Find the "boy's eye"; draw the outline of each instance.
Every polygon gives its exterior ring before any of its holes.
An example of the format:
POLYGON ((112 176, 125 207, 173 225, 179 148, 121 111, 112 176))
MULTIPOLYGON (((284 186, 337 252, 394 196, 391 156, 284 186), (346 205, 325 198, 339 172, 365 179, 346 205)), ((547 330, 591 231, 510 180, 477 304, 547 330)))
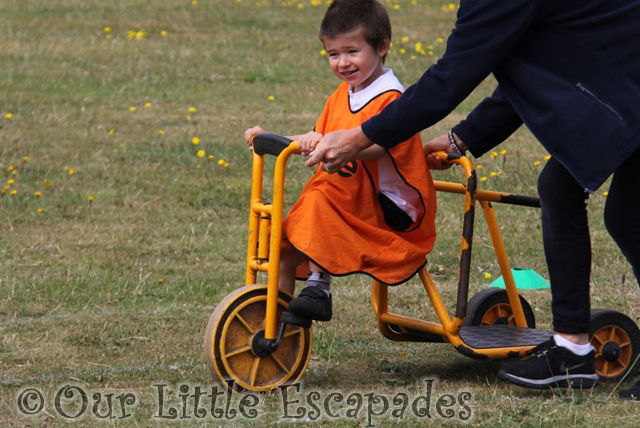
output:
POLYGON ((354 54, 360 52, 357 50, 353 49, 348 51, 350 54, 354 54))

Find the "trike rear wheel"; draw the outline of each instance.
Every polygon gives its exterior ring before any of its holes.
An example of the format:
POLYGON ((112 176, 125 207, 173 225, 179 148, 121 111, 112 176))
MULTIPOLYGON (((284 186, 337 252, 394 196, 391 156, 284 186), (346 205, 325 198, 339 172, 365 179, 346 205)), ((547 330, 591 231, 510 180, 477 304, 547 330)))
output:
POLYGON ((617 381, 626 376, 634 376, 640 369, 640 364, 637 360, 640 353, 640 331, 634 321, 624 314, 613 310, 599 309, 591 311, 591 344, 595 347, 596 371, 602 381, 617 381))

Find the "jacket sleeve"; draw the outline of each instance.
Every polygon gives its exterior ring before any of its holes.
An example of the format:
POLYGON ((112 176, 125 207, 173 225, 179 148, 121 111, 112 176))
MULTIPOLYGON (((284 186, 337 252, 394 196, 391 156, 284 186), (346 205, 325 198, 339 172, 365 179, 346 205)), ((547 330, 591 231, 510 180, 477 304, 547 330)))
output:
POLYGON ((459 124, 453 127, 453 130, 456 134, 465 144, 473 155, 477 158, 505 140, 524 123, 513 107, 500 91, 499 85, 491 96, 485 99, 459 124))
POLYGON ((425 72, 418 82, 407 89, 403 96, 386 107, 381 113, 362 124, 362 129, 366 136, 375 143, 384 147, 392 147, 444 118, 461 102, 492 72, 497 69, 534 21, 538 13, 537 0, 461 0, 455 27, 448 39, 446 50, 442 58, 425 72))

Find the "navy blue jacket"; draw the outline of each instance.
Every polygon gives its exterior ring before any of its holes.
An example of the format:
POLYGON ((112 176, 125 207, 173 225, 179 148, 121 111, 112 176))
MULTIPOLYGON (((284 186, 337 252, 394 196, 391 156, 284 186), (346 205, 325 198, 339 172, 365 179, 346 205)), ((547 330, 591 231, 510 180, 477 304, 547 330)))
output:
POLYGON ((444 118, 490 74, 494 74, 499 84, 493 95, 482 102, 454 130, 476 158, 503 141, 524 123, 552 156, 562 163, 586 190, 594 192, 640 145, 640 0, 462 0, 455 25, 442 58, 425 72, 418 82, 407 89, 402 97, 389 105, 379 115, 362 124, 362 130, 369 139, 384 147, 391 147, 444 118))

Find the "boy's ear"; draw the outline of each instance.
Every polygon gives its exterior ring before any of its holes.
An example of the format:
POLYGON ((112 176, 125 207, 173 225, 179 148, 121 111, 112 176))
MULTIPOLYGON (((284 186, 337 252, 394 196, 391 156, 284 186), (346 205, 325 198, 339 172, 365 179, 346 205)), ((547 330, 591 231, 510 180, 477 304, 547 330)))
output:
POLYGON ((390 48, 390 42, 388 39, 384 39, 380 44, 377 50, 377 52, 378 56, 383 57, 387 54, 390 48))

